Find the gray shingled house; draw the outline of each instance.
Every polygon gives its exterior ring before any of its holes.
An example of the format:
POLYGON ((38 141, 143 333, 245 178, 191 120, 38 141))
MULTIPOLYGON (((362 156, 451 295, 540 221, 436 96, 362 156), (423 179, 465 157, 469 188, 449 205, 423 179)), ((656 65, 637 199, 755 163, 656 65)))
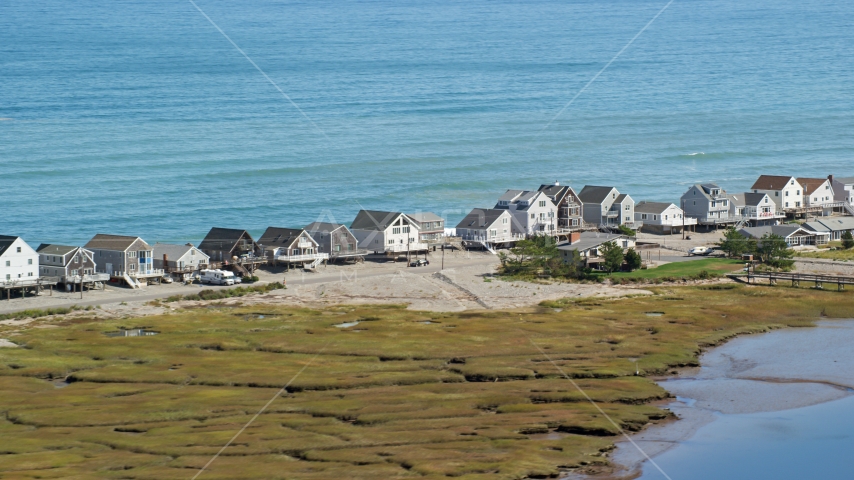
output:
POLYGON ((268 227, 258 241, 264 248, 269 259, 276 263, 295 264, 297 263, 313 267, 317 266, 320 262, 329 258, 328 254, 319 252, 319 245, 305 229, 299 228, 268 227))
POLYGON ((96 273, 96 264, 93 251, 81 247, 50 244, 42 244, 36 250, 39 255, 39 269, 41 277, 53 277, 58 282, 66 285, 73 284, 102 282, 109 281, 110 276, 105 273, 96 273))
POLYGON ((162 277, 163 271, 153 267, 153 249, 143 240, 139 237, 118 235, 97 234, 83 247, 93 252, 93 257, 96 264, 96 272, 108 274, 113 282, 122 280, 134 289, 147 285, 149 280, 162 277))
POLYGON ((208 268, 210 260, 209 256, 196 247, 192 243, 182 244, 172 244, 156 243, 153 247, 155 268, 163 269, 165 274, 169 275, 174 279, 180 281, 187 281, 200 272, 200 270, 208 268))
POLYGON ((346 225, 334 223, 322 222, 313 222, 304 228, 318 244, 318 251, 329 255, 329 259, 333 261, 344 260, 350 260, 355 261, 364 260, 367 250, 359 248, 357 239, 346 225))
POLYGON ((615 187, 605 186, 585 186, 577 196, 583 205, 583 213, 584 221, 596 225, 615 227, 621 225, 634 226, 634 201, 629 195, 620 193, 615 187))

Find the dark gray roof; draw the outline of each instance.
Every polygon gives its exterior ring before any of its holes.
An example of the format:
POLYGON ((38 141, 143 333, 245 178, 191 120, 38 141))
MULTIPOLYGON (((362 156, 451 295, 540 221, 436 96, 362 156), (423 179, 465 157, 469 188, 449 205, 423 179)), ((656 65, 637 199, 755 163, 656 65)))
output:
POLYGON ((389 226, 401 215, 405 215, 400 212, 372 211, 371 210, 360 210, 349 229, 383 231, 389 226))
POLYGON ((478 229, 485 228, 493 224, 503 213, 508 212, 504 209, 473 209, 455 228, 469 228, 478 229))
POLYGON ((615 203, 620 203, 628 197, 629 197, 628 194, 620 194, 616 196, 615 203))
POLYGON ((75 246, 71 246, 50 244, 41 244, 36 251, 41 254, 59 255, 63 256, 75 251, 80 247, 75 246))
POLYGON ((550 197, 551 200, 556 204, 560 203, 566 196, 570 191, 571 187, 567 185, 560 185, 550 184, 548 185, 541 185, 538 190, 539 191, 550 197))
POLYGON ((306 230, 299 228, 290 228, 268 227, 257 242, 261 244, 266 248, 275 247, 288 247, 304 233, 310 238, 306 230))
POLYGON ((619 239, 626 238, 626 236, 621 234, 616 234, 597 232, 581 232, 579 240, 571 244, 558 245, 558 250, 576 250, 580 252, 589 250, 609 241, 614 241, 619 239))
POLYGON ((803 227, 807 230, 818 232, 831 232, 832 230, 820 222, 818 221, 812 221, 803 223, 803 227))
POLYGON ((85 246, 86 249, 95 249, 119 251, 125 251, 135 242, 142 239, 138 238, 140 237, 117 235, 101 234, 96 234, 85 246))
POLYGON ((349 230, 346 225, 342 224, 327 222, 314 222, 310 224, 305 226, 305 230, 310 234, 313 235, 316 233, 329 234, 341 228, 349 230))
POLYGON ((672 206, 676 206, 674 204, 665 202, 649 202, 643 201, 635 205, 635 212, 640 213, 647 213, 660 214, 672 206))
POLYGON ((586 186, 577 194, 582 203, 590 203, 601 204, 614 189, 614 187, 602 186, 586 186))
POLYGON ((834 177, 834 181, 840 183, 844 185, 850 185, 854 184, 854 177, 834 177))
MULTIPOLYGON (((744 204, 750 206, 756 206, 760 205, 762 201, 766 194, 762 193, 754 193, 746 192, 744 195, 744 204)), ((769 206, 771 203, 769 201, 769 206)))
POLYGON ((198 248, 204 251, 231 251, 244 236, 253 241, 251 235, 245 230, 214 227, 209 232, 205 238, 200 244, 198 248))
POLYGON ((19 237, 15 236, 10 236, 0 235, 0 255, 4 254, 5 252, 19 237))

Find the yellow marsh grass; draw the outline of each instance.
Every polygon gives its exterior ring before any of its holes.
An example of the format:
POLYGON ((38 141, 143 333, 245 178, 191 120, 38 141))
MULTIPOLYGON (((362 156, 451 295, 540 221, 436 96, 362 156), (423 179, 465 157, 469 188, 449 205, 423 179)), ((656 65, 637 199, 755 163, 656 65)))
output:
POLYGON ((0 475, 27 478, 189 478, 213 456, 277 391, 322 348, 327 348, 278 400, 217 459, 202 478, 424 478, 503 479, 554 475, 563 469, 603 464, 618 431, 529 343, 531 338, 625 430, 637 430, 667 413, 648 403, 667 394, 645 376, 635 377, 635 358, 643 375, 664 373, 675 366, 696 364, 700 350, 738 334, 761 332, 785 326, 807 326, 820 317, 851 317, 854 307, 852 294, 799 289, 738 286, 728 291, 702 287, 660 288, 652 296, 613 300, 556 301, 530 310, 447 313, 412 312, 396 306, 331 307, 325 310, 268 307, 198 308, 162 316, 109 321, 59 320, 60 328, 27 330, 10 337, 26 348, 0 348, 0 475), (157 336, 109 338, 102 333, 120 328, 144 327, 159 332, 157 336), (73 383, 58 389, 54 380, 65 378, 73 383), (338 328, 333 325, 356 321, 356 327, 338 328))

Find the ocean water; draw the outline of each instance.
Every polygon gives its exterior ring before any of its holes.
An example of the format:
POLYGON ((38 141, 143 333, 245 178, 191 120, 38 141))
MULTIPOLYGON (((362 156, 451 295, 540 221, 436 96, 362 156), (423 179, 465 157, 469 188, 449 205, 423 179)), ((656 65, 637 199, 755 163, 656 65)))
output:
POLYGON ((268 226, 300 226, 319 219, 349 223, 360 208, 437 212, 454 224, 472 207, 489 207, 506 188, 530 188, 557 180, 580 189, 584 184, 612 184, 639 200, 676 200, 691 182, 716 181, 732 192, 744 191, 760 173, 820 176, 854 174, 854 1, 676 0, 557 118, 563 108, 667 3, 643 0, 353 2, 196 0, 197 5, 282 89, 293 105, 187 1, 2 1, 0 10, 0 233, 21 235, 30 242, 84 242, 97 232, 139 235, 153 241, 199 241, 211 226, 245 228, 256 234, 268 226))

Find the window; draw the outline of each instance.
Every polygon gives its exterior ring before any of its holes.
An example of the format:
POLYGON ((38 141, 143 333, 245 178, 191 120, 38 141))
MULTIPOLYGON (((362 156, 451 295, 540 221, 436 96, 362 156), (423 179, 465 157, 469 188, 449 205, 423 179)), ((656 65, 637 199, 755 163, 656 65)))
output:
MULTIPOLYGON (((785 193, 785 196, 789 196, 789 192, 787 190, 785 193)), ((775 194, 776 196, 776 191, 775 194)))
POLYGON ((128 252, 127 257, 130 258, 136 258, 138 252, 136 251, 130 251, 132 252, 128 252))
POLYGON ((631 209, 631 205, 626 204, 628 205, 625 206, 625 210, 628 211, 632 210, 631 209))
POLYGON ((8 259, 5 263, 6 268, 7 267, 10 267, 10 262, 8 259))
POLYGON ((76 270, 71 270, 71 276, 77 276, 78 274, 78 270, 74 269, 76 270))
POLYGON ((409 233, 410 231, 410 227, 408 226, 404 226, 403 228, 403 232, 405 233, 409 233))
POLYGON ((642 214, 641 216, 642 220, 646 220, 648 219, 648 215, 646 214, 642 214))
POLYGON ((536 218, 534 213, 531 213, 530 216, 531 219, 535 219, 536 218))
POLYGON ((539 206, 541 207, 545 207, 546 205, 546 201, 539 201, 539 206))
POLYGON ((395 234, 400 234, 401 232, 401 227, 394 227, 392 233, 395 234))
POLYGON ((657 215, 653 215, 653 220, 658 220, 657 215))
POLYGON ((10 274, 6 274, 6 279, 7 281, 11 279, 11 275, 10 274))
POLYGON ((506 218, 502 218, 502 224, 506 224, 505 225, 508 223, 508 219, 506 218))
POLYGON ((28 265, 32 265, 33 263, 32 259, 28 259, 28 265))
POLYGON ((390 244, 394 244, 394 239, 389 239, 388 242, 390 244))
POLYGON ((22 248, 21 247, 17 247, 16 251, 17 253, 21 253, 22 252, 22 248))
POLYGON ((723 203, 724 206, 728 206, 728 200, 724 200, 723 203))

